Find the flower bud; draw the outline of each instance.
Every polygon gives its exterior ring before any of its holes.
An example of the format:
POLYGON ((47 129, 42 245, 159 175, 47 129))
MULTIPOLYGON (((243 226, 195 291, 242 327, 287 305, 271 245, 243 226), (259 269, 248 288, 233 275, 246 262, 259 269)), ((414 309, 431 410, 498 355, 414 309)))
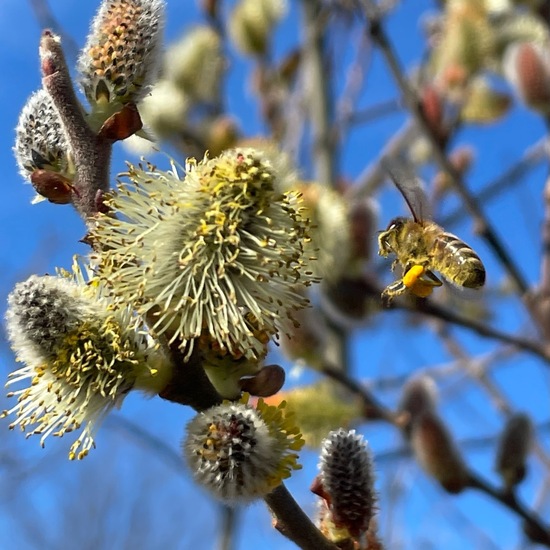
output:
POLYGON ((421 91, 420 96, 420 107, 427 125, 430 129, 432 134, 439 143, 445 144, 447 140, 449 130, 444 120, 445 110, 444 99, 435 86, 431 85, 425 85, 421 91))
POLYGON ((525 414, 518 413, 509 417, 499 440, 495 463, 495 469, 500 475, 505 485, 506 489, 510 490, 524 479, 526 472, 526 461, 532 445, 534 431, 531 419, 525 414))
POLYGON ((311 489, 325 500, 330 511, 332 520, 336 527, 346 529, 352 537, 357 538, 367 530, 376 510, 376 495, 374 489, 374 475, 372 454, 368 445, 361 435, 357 435, 354 430, 347 431, 343 429, 339 429, 330 433, 323 442, 319 466, 320 474, 311 489))
POLYGON ((287 5, 286 0, 240 0, 231 14, 229 21, 229 34, 236 47, 243 53, 249 55, 261 55, 266 52, 271 33, 274 27, 285 14, 287 10, 287 5))
POLYGON ((426 375, 421 374, 412 377, 405 383, 398 408, 399 412, 406 412, 409 416, 409 420, 406 431, 410 435, 412 424, 420 415, 427 411, 431 411, 435 410, 438 395, 436 385, 432 378, 426 375))
POLYGON ((294 361, 304 361, 309 367, 317 367, 322 359, 328 336, 328 331, 326 323, 323 316, 319 312, 315 305, 313 306, 296 311, 294 315, 295 323, 286 331, 280 335, 280 341, 281 349, 285 356, 294 361))
POLYGON ((160 58, 165 6, 163 0, 103 0, 93 21, 90 33, 78 60, 78 69, 83 90, 93 108, 104 109, 106 104, 122 104, 139 101, 149 92, 149 87, 157 77, 160 58))
POLYGON ((370 313, 379 309, 379 297, 375 281, 367 273, 365 276, 357 277, 343 277, 334 282, 322 285, 322 309, 333 322, 345 327, 351 327, 368 317, 370 313))
POLYGON ((233 117, 227 116, 219 116, 207 124, 206 141, 207 150, 214 156, 221 154, 225 150, 234 147, 239 137, 239 130, 237 122, 233 117))
POLYGON ((201 0, 200 5, 202 9, 208 17, 215 18, 218 16, 220 0, 201 0))
POLYGON ((54 202, 70 202, 71 190, 71 184, 75 171, 65 133, 57 110, 50 96, 46 90, 42 89, 31 95, 21 113, 16 129, 16 137, 14 152, 21 176, 31 182, 38 193, 54 202))
POLYGON ((426 410, 412 422, 410 441, 416 459, 422 468, 430 475, 437 480, 444 489, 450 493, 458 493, 468 486, 469 475, 465 464, 456 445, 442 420, 437 415, 434 411, 426 410))
POLYGON ((487 124, 495 122, 507 113, 511 105, 511 98, 508 94, 500 92, 492 88, 486 78, 478 77, 472 80, 469 85, 465 103, 462 108, 460 114, 462 120, 467 123, 487 124))
POLYGON ((369 197, 365 197, 353 201, 347 208, 348 211, 351 243, 351 255, 353 259, 368 259, 371 255, 374 241, 373 236, 378 225, 378 219, 379 207, 375 200, 369 197))
POLYGON ((221 92, 221 79, 225 66, 220 35, 211 26, 201 25, 193 28, 185 33, 179 41, 169 47, 165 55, 164 64, 164 78, 170 82, 193 101, 210 103, 217 101, 221 92))
POLYGON ((267 405, 260 398, 255 409, 244 402, 236 403, 226 402, 198 414, 187 426, 187 434, 183 444, 184 454, 197 482, 211 492, 213 496, 229 504, 248 502, 266 495, 291 475, 291 471, 301 468, 297 461, 299 451, 304 444, 299 431, 292 421, 292 415, 285 414, 285 402, 276 407, 267 405))
POLYGON ((483 3, 475 2, 469 2, 466 8, 461 1, 449 4, 439 41, 436 46, 432 58, 438 83, 444 90, 452 91, 463 87, 471 76, 482 68, 493 51, 495 41, 494 30, 488 21, 483 3))
POLYGON ((144 98, 139 107, 139 111, 146 126, 152 130, 156 137, 163 139, 170 138, 182 131, 185 125, 186 117, 190 108, 190 100, 173 82, 163 79, 157 82, 152 88, 150 94, 144 98))
POLYGON ((548 42, 544 44, 524 42, 511 44, 506 50, 503 63, 503 68, 505 75, 525 104, 529 107, 543 113, 550 113, 550 46, 548 42))

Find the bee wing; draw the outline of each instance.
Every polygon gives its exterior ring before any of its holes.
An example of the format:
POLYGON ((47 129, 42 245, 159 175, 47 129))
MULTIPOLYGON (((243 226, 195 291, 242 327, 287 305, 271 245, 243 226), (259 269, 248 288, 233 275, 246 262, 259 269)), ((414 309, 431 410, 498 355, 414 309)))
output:
POLYGON ((415 222, 420 223, 426 219, 430 219, 430 210, 429 203, 424 188, 424 182, 413 173, 411 169, 399 161, 383 158, 381 161, 382 166, 403 196, 413 216, 415 222))

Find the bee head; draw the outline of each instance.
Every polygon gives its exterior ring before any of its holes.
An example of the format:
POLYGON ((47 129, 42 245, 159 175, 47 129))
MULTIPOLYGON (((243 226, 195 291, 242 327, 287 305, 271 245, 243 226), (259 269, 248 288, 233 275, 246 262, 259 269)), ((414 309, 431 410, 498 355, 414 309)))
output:
POLYGON ((409 221, 406 217, 396 217, 390 221, 386 230, 387 231, 398 231, 402 228, 405 223, 409 221))

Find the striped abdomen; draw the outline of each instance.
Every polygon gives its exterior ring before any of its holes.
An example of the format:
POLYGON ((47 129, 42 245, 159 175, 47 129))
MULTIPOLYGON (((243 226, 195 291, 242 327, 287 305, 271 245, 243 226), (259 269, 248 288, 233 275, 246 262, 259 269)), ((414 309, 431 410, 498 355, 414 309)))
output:
POLYGON ((450 281, 456 285, 471 288, 478 288, 484 285, 485 281, 485 269, 480 259, 474 251, 468 245, 452 234, 448 233, 443 233, 436 238, 434 244, 433 256, 432 260, 434 269, 438 271, 450 281))

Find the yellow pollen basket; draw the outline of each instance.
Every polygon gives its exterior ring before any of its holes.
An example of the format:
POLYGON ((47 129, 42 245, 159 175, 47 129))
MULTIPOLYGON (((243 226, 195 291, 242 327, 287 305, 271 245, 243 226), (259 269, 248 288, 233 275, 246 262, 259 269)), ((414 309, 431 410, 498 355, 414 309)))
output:
POLYGON ((415 295, 422 298, 429 296, 432 293, 435 283, 421 278, 425 273, 425 268, 420 265, 414 265, 404 275, 402 280, 404 285, 415 295))

